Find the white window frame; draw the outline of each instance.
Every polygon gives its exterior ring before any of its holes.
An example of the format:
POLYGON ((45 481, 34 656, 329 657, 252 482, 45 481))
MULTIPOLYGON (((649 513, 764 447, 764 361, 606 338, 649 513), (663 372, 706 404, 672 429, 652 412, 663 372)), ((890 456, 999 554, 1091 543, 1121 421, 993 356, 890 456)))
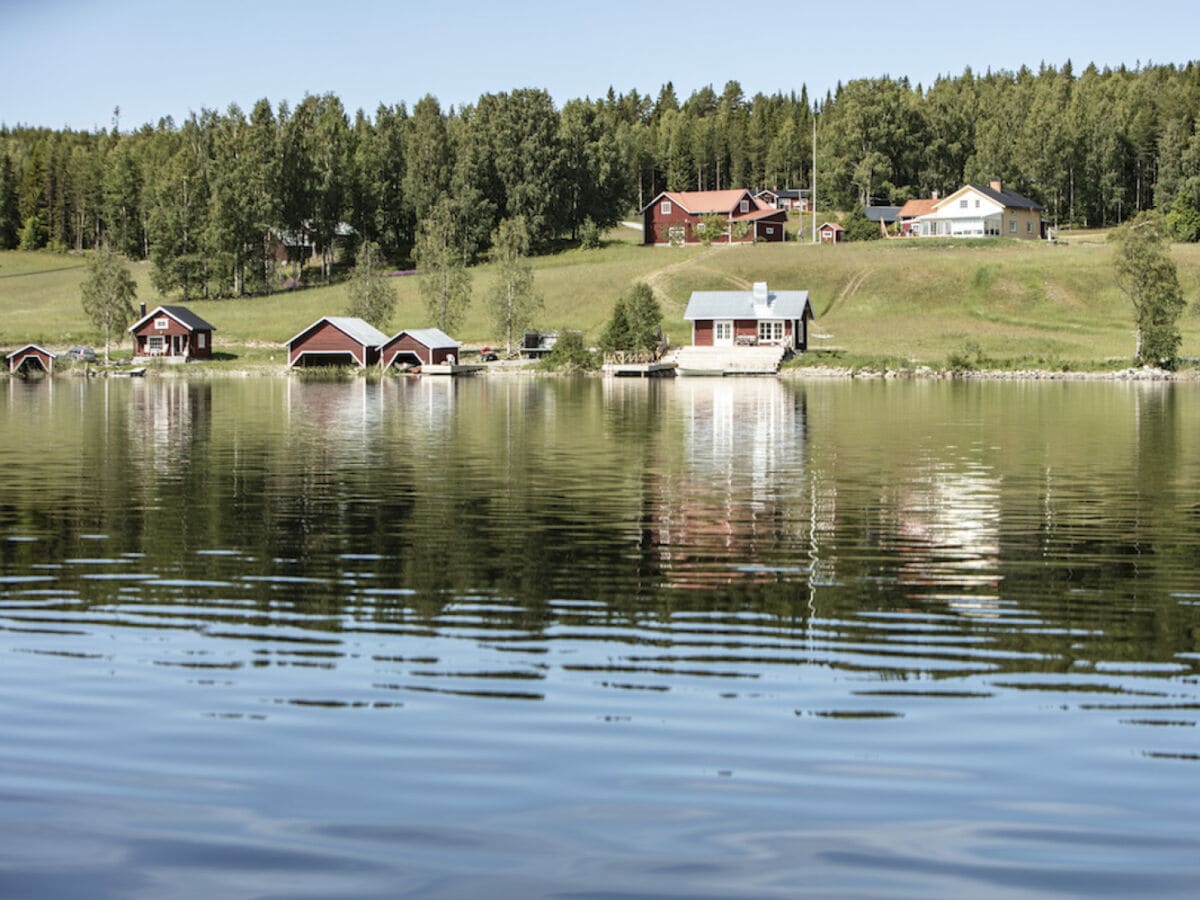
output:
POLYGON ((765 226, 765 233, 769 235, 773 235, 774 231, 773 226, 765 226))
POLYGON ((785 323, 781 320, 760 320, 758 323, 758 339, 759 343, 781 343, 785 338, 785 323))
POLYGON ((161 355, 165 353, 166 347, 166 340, 165 336, 159 335, 151 335, 147 337, 147 353, 150 355, 161 355))
POLYGON ((660 202, 660 215, 670 215, 672 212, 672 205, 670 200, 665 200, 660 202))
POLYGON ((732 346, 734 341, 734 325, 732 320, 714 320, 713 325, 713 346, 732 346))
POLYGON ((155 319, 154 326, 155 330, 167 330, 169 327, 169 317, 159 317, 155 319))
POLYGON ((206 345, 206 334, 203 332, 197 332, 197 349, 205 349, 206 345))
POLYGON ((960 200, 960 209, 968 209, 968 199, 964 198, 960 200))
POLYGON ((745 213, 749 211, 749 201, 746 199, 742 199, 739 205, 739 209, 741 213, 745 213))
POLYGON ((1017 230, 1017 223, 1015 218, 1010 219, 1010 227, 1009 232, 1015 234, 1017 230))

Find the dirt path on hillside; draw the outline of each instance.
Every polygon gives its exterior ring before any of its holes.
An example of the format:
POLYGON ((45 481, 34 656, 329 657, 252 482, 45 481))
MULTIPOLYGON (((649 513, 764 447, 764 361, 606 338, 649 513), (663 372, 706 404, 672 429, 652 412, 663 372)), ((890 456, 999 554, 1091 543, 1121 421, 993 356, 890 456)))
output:
MULTIPOLYGON (((680 270, 692 267, 720 276, 735 286, 747 290, 751 288, 750 283, 744 280, 704 265, 703 261, 727 248, 716 246, 712 246, 695 256, 676 261, 646 276, 643 280, 649 285, 661 302, 669 305, 669 296, 665 288, 664 283, 672 274, 680 270)), ((671 252, 665 249, 660 252, 671 252)))
POLYGON ((857 293, 866 279, 869 273, 869 269, 861 269, 853 274, 847 283, 839 293, 835 296, 821 313, 822 317, 828 315, 832 310, 857 293))

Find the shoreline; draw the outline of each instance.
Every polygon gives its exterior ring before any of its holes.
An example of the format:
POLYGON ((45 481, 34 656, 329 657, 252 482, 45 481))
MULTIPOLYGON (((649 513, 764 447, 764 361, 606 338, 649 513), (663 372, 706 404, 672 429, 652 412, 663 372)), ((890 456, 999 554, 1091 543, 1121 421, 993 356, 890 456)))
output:
MULTIPOLYGON (((773 377, 791 381, 830 381, 834 380, 897 381, 905 380, 958 381, 1191 382, 1200 382, 1200 368, 1191 367, 1176 371, 1152 367, 1130 367, 1118 370, 1098 371, 1072 371, 1029 369, 979 369, 957 370, 918 366, 911 369, 876 369, 817 365, 785 368, 773 375, 737 376, 673 376, 678 377, 773 377)), ((132 377, 201 380, 228 378, 287 377, 295 371, 284 364, 240 366, 235 364, 205 363, 147 367, 136 375, 130 369, 94 367, 88 369, 73 367, 36 378, 128 378, 132 377)), ((537 368, 535 364, 489 363, 479 370, 459 377, 567 377, 577 375, 589 377, 610 377, 599 370, 559 372, 537 368)), ((347 370, 306 376, 314 380, 339 381, 370 377, 380 380, 389 376, 371 369, 347 370)), ((13 380, 23 380, 16 373, 0 372, 0 376, 13 380)), ((423 377, 419 374, 393 377, 423 377)), ((443 375, 430 375, 435 378, 448 377, 443 375)))

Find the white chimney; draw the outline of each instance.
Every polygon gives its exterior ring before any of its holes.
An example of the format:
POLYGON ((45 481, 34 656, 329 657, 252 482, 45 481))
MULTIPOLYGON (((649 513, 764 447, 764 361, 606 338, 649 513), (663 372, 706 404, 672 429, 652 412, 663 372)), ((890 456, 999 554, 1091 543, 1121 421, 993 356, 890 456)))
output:
POLYGON ((753 285, 753 297, 756 303, 767 303, 769 294, 766 282, 755 282, 753 285))

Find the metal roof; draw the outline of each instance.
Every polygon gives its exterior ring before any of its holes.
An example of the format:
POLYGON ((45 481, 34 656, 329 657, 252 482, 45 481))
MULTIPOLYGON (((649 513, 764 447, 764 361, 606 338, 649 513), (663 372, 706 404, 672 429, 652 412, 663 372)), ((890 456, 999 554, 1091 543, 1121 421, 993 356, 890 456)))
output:
POLYGON ((51 359, 56 359, 57 355, 38 345, 30 343, 25 345, 5 356, 5 360, 8 361, 20 354, 30 350, 35 350, 41 352, 51 359))
POLYGON ((404 329, 385 342, 389 344, 395 341, 404 335, 410 336, 429 349, 457 349, 462 345, 437 328, 431 327, 420 329, 404 329))
POLYGON ((873 222, 883 222, 888 223, 897 221, 901 208, 893 206, 877 206, 867 206, 864 210, 866 217, 873 222))
POLYGON ((387 336, 361 318, 353 317, 342 317, 326 316, 311 324, 284 343, 290 344, 326 321, 363 346, 372 347, 380 347, 389 341, 387 336))
POLYGON ((806 316, 812 319, 812 312, 807 291, 765 291, 756 296, 755 290, 743 291, 696 291, 691 294, 684 318, 690 321, 710 319, 800 319, 806 316))
POLYGON ((1039 204, 1011 190, 1003 189, 997 190, 990 186, 972 184, 968 186, 1007 208, 1026 209, 1038 211, 1042 209, 1039 204))

